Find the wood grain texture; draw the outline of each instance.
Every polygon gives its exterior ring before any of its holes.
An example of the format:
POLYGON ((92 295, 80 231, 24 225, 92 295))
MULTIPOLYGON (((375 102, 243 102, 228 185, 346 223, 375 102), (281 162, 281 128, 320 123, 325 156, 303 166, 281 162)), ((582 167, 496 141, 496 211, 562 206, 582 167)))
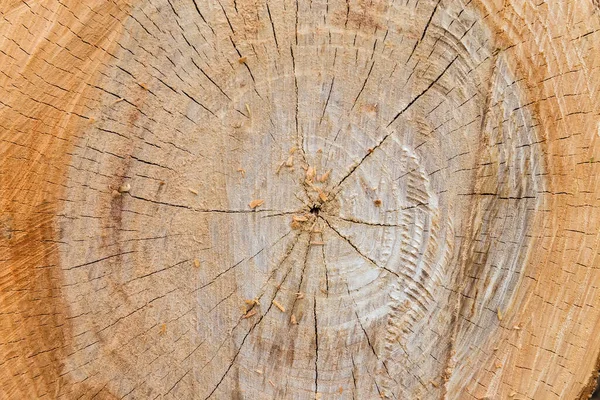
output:
POLYGON ((277 1, 235 0, 65 1, 2 2, 0 12, 0 398, 129 399, 584 399, 594 390, 600 358, 599 164, 600 156, 600 17, 595 1, 413 0, 363 0, 277 1))

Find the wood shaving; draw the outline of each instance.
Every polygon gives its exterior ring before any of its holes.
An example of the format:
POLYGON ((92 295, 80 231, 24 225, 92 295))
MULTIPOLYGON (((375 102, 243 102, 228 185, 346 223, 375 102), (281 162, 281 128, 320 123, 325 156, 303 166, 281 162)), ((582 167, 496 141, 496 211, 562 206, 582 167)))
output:
POLYGON ((254 199, 256 200, 252 200, 249 204, 249 207, 253 209, 254 209, 260 206, 264 203, 264 200, 262 199, 254 199))
POLYGON ((308 184, 311 189, 316 192, 319 192, 321 189, 316 186, 311 182, 307 180, 305 180, 305 183, 308 184))
POLYGON ((304 215, 298 216, 299 215, 295 215, 291 218, 293 218, 293 221, 300 222, 304 222, 308 221, 308 217, 304 215))
POLYGON ((313 182, 316 175, 316 171, 315 168, 311 167, 307 167, 309 168, 306 171, 306 181, 309 182, 313 182))
POLYGON ((236 170, 238 171, 236 172, 238 172, 243 176, 241 177, 245 177, 246 171, 244 169, 240 168, 236 170))
POLYGON ((328 197, 324 192, 319 190, 319 197, 323 202, 327 201, 328 197))
POLYGON ((294 155, 290 155, 286 161, 285 164, 285 166, 289 168, 293 166, 294 155))
POLYGON ((131 187, 129 183, 125 183, 120 186, 119 185, 118 192, 121 193, 126 193, 130 191, 131 187))
POLYGON ((376 207, 380 207, 382 205, 382 201, 380 199, 376 199, 375 201, 374 199, 374 204, 376 207))
POLYGON ((245 311, 246 313, 253 309, 256 306, 260 305, 258 299, 252 299, 250 300, 244 300, 246 307, 245 311))
POLYGON ((503 316, 499 308, 497 310, 497 316, 499 321, 502 321, 503 317, 503 316))
POLYGON ((329 170, 326 172, 318 178, 318 181, 322 183, 327 181, 329 178, 330 174, 332 170, 329 170))
POLYGON ((296 292, 296 298, 298 299, 302 299, 304 298, 304 294, 302 292, 298 292, 297 294, 296 292))
POLYGON ((191 188, 188 188, 188 189, 192 194, 197 195, 198 195, 198 191, 191 188))
POLYGON ((245 56, 240 58, 239 57, 238 62, 241 64, 245 64, 247 61, 247 57, 245 56))
POLYGON ((285 312, 286 311, 283 305, 278 302, 275 300, 273 300, 272 303, 274 305, 282 312, 285 312))
POLYGON ((290 318, 290 320, 291 324, 296 325, 298 324, 296 317, 293 313, 290 318))
POLYGON ((250 311, 245 314, 242 318, 245 319, 249 318, 257 314, 257 311, 254 309, 250 311))
POLYGON ((280 172, 282 167, 285 165, 285 162, 284 162, 280 164, 279 165, 277 168, 275 173, 277 174, 275 175, 279 175, 280 172))
POLYGON ((362 104, 361 106, 361 110, 367 113, 376 113, 378 108, 378 104, 362 104))

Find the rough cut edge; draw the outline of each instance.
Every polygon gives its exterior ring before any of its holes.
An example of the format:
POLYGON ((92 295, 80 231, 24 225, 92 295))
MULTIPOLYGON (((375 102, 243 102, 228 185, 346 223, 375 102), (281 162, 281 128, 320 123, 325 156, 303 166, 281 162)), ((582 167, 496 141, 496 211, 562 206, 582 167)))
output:
POLYGON ((580 400, 586 400, 591 398, 595 390, 598 386, 600 384, 599 380, 600 376, 600 353, 597 359, 595 370, 591 374, 589 378, 588 382, 582 389, 580 393, 577 398, 580 400))

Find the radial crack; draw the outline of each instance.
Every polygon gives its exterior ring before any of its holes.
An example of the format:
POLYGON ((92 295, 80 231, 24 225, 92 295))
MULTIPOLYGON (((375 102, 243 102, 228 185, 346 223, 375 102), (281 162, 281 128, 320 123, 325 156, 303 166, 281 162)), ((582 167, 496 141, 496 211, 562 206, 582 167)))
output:
POLYGON ((368 261, 376 267, 380 269, 384 270, 390 273, 399 278, 399 274, 395 272, 384 266, 379 265, 372 259, 360 251, 356 245, 345 236, 343 235, 336 229, 331 225, 327 219, 320 217, 324 220, 328 227, 332 230, 341 238, 345 241, 363 258, 368 261))
POLYGON ((353 110, 357 103, 357 102, 365 88, 373 69, 375 62, 374 60, 369 70, 361 88, 352 105, 351 110, 353 110))
POLYGON ((323 245, 322 247, 321 245, 323 262, 325 270, 326 290, 326 297, 330 296, 329 295, 329 279, 328 268, 325 255, 325 246, 323 245))
POLYGON ((164 202, 150 199, 140 196, 135 195, 130 192, 126 194, 133 198, 138 200, 147 201, 155 204, 179 208, 187 209, 194 212, 201 213, 229 214, 257 214, 270 212, 273 213, 279 213, 275 215, 293 214, 297 211, 284 211, 273 209, 249 209, 245 210, 235 209, 218 209, 196 208, 191 206, 180 204, 164 202))
POLYGON ((319 349, 318 326, 317 313, 316 308, 317 310, 317 300, 315 296, 313 299, 314 302, 313 307, 314 324, 315 336, 315 398, 317 397, 318 391, 318 367, 319 349))
POLYGON ((419 44, 423 41, 425 37, 431 22, 436 12, 438 7, 441 0, 438 0, 428 20, 422 33, 421 37, 415 44, 406 62, 405 61, 405 65, 408 64, 414 53, 419 44))
MULTIPOLYGON (((416 96, 401 110, 393 118, 385 127, 388 128, 405 112, 413 105, 424 95, 442 78, 458 57, 458 54, 444 69, 421 93, 416 96)), ((358 167, 362 165, 364 161, 380 147, 385 143, 387 139, 396 132, 392 131, 384 135, 382 139, 361 158, 358 163, 354 164, 346 175, 333 187, 332 191, 341 186, 353 173, 358 167)))
POLYGON ((193 293, 203 289, 208 286, 212 284, 219 278, 223 275, 230 271, 234 269, 243 263, 251 260, 256 257, 266 249, 268 250, 273 247, 293 231, 290 230, 270 245, 264 247, 256 253, 250 257, 242 259, 233 265, 223 271, 219 273, 210 281, 206 283, 192 292, 193 293))
POLYGON ((366 221, 359 220, 357 219, 338 216, 337 217, 333 216, 330 216, 331 218, 338 219, 348 222, 352 223, 359 224, 376 227, 393 227, 400 228, 404 227, 404 225, 394 224, 378 223, 366 221))
MULTIPOLYGON (((247 338, 260 323, 273 307, 273 301, 276 297, 281 287, 287 278, 293 267, 290 267, 283 278, 280 284, 276 286, 276 290, 267 309, 264 314, 260 315, 258 319, 252 326, 245 335, 237 351, 224 374, 222 376, 219 381, 213 389, 204 400, 208 400, 214 394, 229 372, 236 361, 242 349, 247 338)), ((279 264, 282 265, 289 257, 298 242, 298 238, 301 237, 299 233, 296 240, 290 249, 279 264)), ((261 299, 264 293, 259 296, 259 300, 261 299)), ((274 271, 275 271, 279 268, 275 268, 274 271)), ((238 324, 233 329, 237 328, 238 324)))
MULTIPOLYGON (((451 67, 458 57, 458 54, 454 58, 444 69, 428 86, 428 87, 415 97, 400 111, 396 115, 387 125, 388 127, 393 123, 405 112, 418 100, 424 95, 443 77, 450 67, 451 67)), ((391 133, 384 137, 384 138, 377 147, 383 143, 391 133)))
POLYGON ((196 11, 203 21, 209 28, 213 34, 214 35, 215 33, 212 27, 210 26, 201 12, 197 3, 196 4, 196 0, 192 0, 193 3, 196 11))

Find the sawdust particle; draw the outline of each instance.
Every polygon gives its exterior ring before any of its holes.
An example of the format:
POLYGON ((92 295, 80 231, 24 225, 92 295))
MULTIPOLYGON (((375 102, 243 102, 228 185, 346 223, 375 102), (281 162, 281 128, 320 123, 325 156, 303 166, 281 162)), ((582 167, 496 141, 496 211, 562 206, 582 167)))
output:
POLYGON ((254 209, 262 205, 263 205, 264 201, 263 199, 256 199, 254 200, 253 200, 249 203, 249 207, 252 209, 254 209))
POLYGON ((125 183, 120 186, 119 185, 118 192, 121 193, 126 193, 130 191, 131 187, 132 186, 128 183, 125 183))

